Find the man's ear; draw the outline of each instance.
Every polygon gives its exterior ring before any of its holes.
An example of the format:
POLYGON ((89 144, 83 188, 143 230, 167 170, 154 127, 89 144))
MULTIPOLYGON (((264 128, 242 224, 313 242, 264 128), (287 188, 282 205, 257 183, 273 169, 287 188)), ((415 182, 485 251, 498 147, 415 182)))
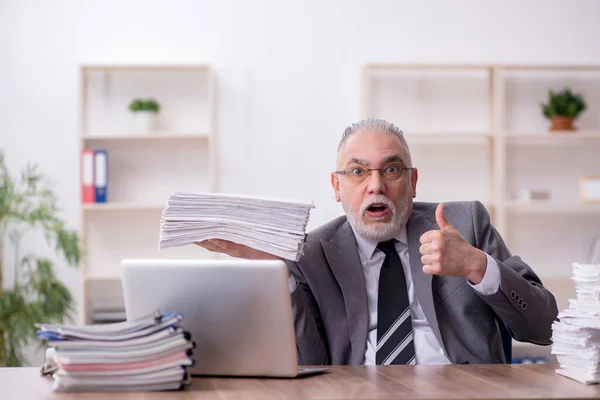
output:
POLYGON ((336 173, 331 173, 331 184, 333 188, 335 194, 335 198, 336 202, 340 202, 341 201, 339 193, 339 178, 336 173))
POLYGON ((418 179, 418 170, 419 169, 415 168, 411 170, 411 183, 413 194, 413 198, 415 198, 417 193, 416 190, 417 183, 418 179))

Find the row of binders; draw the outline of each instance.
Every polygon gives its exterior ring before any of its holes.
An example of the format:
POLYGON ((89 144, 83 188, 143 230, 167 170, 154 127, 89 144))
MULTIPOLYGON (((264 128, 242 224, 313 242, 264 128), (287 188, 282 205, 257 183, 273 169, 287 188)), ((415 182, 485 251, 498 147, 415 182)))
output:
POLYGON ((101 149, 86 149, 82 149, 81 158, 81 163, 80 180, 83 203, 105 203, 107 199, 108 167, 108 154, 107 150, 101 149))
POLYGON ((553 322, 552 331, 552 339, 553 343, 551 353, 555 355, 560 366, 556 371, 557 373, 586 384, 600 383, 600 264, 584 264, 574 263, 572 279, 575 283, 576 299, 569 299, 569 307, 558 314, 558 321, 553 322))
POLYGON ((58 392, 119 392, 180 390, 192 384, 186 368, 194 364, 193 351, 195 345, 189 333, 183 330, 180 325, 184 315, 178 313, 157 314, 135 320, 111 324, 85 326, 36 324, 38 337, 47 340, 46 358, 41 370, 42 375, 52 375, 54 382, 53 391, 58 392))

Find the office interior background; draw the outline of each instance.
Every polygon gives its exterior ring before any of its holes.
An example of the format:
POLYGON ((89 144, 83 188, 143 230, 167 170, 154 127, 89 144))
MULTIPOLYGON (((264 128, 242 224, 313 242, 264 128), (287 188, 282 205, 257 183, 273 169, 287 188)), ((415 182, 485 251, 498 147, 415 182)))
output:
MULTIPOLYGON (((27 162, 37 163, 41 172, 52 179, 65 224, 81 233, 85 254, 79 269, 69 268, 37 230, 23 238, 20 253, 34 252, 54 260, 57 274, 75 297, 77 323, 92 323, 95 311, 108 317, 118 312, 120 258, 215 257, 195 246, 157 251, 161 210, 172 190, 209 191, 313 200, 315 206, 308 224, 308 231, 343 213, 329 184, 338 141, 347 125, 367 116, 385 117, 405 131, 420 175, 416 201, 481 200, 514 253, 523 256, 555 294, 562 309, 574 293, 570 279, 571 263, 591 261, 600 242, 600 205, 598 199, 600 132, 600 2, 593 0, 477 1, 473 0, 431 1, 242 1, 32 1, 0 0, 0 145, 10 172, 16 174, 27 162), (576 131, 551 131, 539 105, 548 100, 548 89, 560 91, 567 86, 584 97, 588 108, 575 120, 576 131), (80 164, 83 149, 104 149, 107 153, 107 203, 83 203, 80 164), (135 97, 154 98, 161 104, 153 130, 141 127, 128 106, 135 97)), ((14 281, 14 253, 4 238, 4 287, 14 281)), ((31 366, 40 364, 41 354, 32 348, 28 355, 31 366)), ((526 347, 521 351, 547 355, 549 351, 526 347)))

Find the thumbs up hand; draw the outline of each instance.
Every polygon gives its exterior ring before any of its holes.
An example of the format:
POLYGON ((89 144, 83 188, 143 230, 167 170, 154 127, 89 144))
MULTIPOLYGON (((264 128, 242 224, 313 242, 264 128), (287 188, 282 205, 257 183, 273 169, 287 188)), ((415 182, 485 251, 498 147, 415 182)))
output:
POLYGON ((420 241, 421 245, 419 249, 423 266, 423 271, 428 274, 432 274, 446 276, 464 276, 474 284, 480 283, 484 276, 487 266, 487 258, 484 252, 470 245, 462 236, 459 231, 450 224, 444 213, 444 204, 440 203, 436 210, 435 217, 440 229, 426 232, 421 236, 420 241))

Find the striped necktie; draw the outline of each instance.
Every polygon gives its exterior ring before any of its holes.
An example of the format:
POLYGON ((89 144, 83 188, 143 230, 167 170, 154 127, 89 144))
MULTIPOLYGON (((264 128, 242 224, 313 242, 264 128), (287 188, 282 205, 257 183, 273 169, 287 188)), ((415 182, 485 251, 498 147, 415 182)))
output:
POLYGON ((416 364, 408 291, 401 261, 394 245, 396 241, 392 239, 378 244, 377 248, 383 251, 386 255, 381 270, 379 279, 378 300, 376 364, 381 365, 397 364, 412 365, 416 364))

